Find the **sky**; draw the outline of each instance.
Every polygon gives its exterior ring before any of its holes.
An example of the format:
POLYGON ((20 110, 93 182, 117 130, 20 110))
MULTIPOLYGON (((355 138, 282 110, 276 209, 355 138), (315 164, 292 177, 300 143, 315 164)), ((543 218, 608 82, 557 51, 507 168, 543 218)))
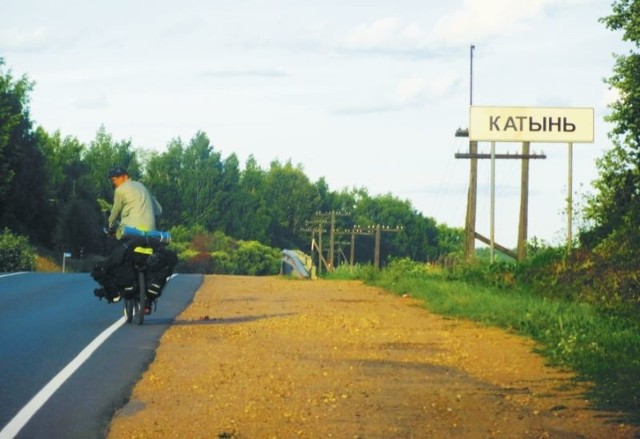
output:
MULTIPOLYGON (((134 147, 162 152, 175 137, 187 142, 199 131, 204 131, 223 158, 236 153, 242 166, 252 154, 264 170, 274 160, 300 165, 312 182, 324 177, 331 190, 365 188, 370 195, 389 194, 410 202, 415 210, 451 227, 464 227, 470 162, 453 156, 468 149, 468 139, 454 137, 456 130, 469 125, 469 104, 486 106, 583 107, 594 108, 594 143, 574 144, 572 181, 574 205, 590 192, 598 174, 595 162, 611 145, 607 135, 611 128, 603 119, 616 95, 603 81, 612 74, 615 54, 626 54, 630 48, 619 32, 610 31, 597 19, 611 14, 611 0, 323 0, 195 0, 171 1, 1 0, 0 5, 0 55, 14 78, 25 75, 35 83, 30 102, 31 119, 47 131, 75 137, 89 145, 102 125, 115 141, 130 140, 134 147)), ((567 233, 568 148, 566 144, 531 144, 532 152, 546 154, 547 159, 530 161, 529 235, 552 245, 563 244, 567 233)), ((509 248, 516 244, 520 195, 520 160, 496 161, 495 240, 509 248)), ((490 161, 479 161, 477 232, 490 236, 490 161)), ((522 146, 516 143, 497 143, 496 153, 518 152, 522 146)), ((480 142, 479 152, 489 152, 489 144, 480 142)), ((575 212, 574 235, 582 219, 575 212)))

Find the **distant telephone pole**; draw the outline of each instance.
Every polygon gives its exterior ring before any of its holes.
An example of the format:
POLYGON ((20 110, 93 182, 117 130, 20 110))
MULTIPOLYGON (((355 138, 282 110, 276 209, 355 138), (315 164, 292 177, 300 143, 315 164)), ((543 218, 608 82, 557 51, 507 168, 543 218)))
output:
POLYGON ((312 243, 311 250, 313 255, 314 247, 317 247, 319 256, 318 267, 318 274, 321 270, 321 265, 324 264, 326 271, 333 271, 334 269, 336 224, 336 216, 349 216, 350 212, 340 212, 332 211, 324 213, 322 212, 317 212, 312 220, 307 222, 307 225, 313 226, 317 226, 317 229, 305 229, 304 231, 312 231, 312 243), (324 229, 324 225, 328 223, 330 224, 329 233, 329 241, 328 261, 323 258, 322 237, 324 229), (315 245, 314 233, 316 230, 318 234, 318 243, 315 245))
POLYGON ((351 254, 350 263, 353 267, 355 252, 355 235, 368 236, 375 236, 374 253, 374 267, 379 270, 380 266, 380 253, 381 233, 396 233, 404 231, 402 227, 392 227, 379 225, 363 227, 357 226, 348 231, 341 232, 344 234, 351 234, 351 254))

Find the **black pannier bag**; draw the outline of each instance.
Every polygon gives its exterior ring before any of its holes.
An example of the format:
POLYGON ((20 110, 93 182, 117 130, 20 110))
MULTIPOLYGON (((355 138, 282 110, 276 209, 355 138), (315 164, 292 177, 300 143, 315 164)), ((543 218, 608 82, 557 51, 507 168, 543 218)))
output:
POLYGON ((116 297, 120 291, 127 297, 127 293, 137 292, 137 275, 133 265, 146 265, 147 293, 156 298, 160 296, 167 280, 171 275, 178 261, 177 255, 172 251, 165 248, 161 243, 139 238, 121 240, 110 256, 104 261, 96 265, 91 275, 104 289, 108 297, 116 297), (148 255, 134 252, 137 247, 152 248, 154 253, 148 255))
POLYGON ((172 274, 178 260, 176 253, 163 247, 159 247, 154 249, 153 254, 149 255, 146 260, 147 272, 146 278, 147 286, 147 293, 152 297, 159 298, 168 279, 172 274))
POLYGON ((103 287, 105 297, 110 301, 121 293, 134 292, 137 288, 137 282, 135 270, 133 269, 130 248, 125 242, 118 242, 110 255, 104 261, 97 263, 91 273, 92 278, 103 287))

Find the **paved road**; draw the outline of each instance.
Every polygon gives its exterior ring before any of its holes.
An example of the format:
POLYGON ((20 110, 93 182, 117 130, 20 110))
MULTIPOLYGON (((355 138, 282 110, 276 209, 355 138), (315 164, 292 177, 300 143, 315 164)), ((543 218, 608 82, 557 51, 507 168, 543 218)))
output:
POLYGON ((201 275, 178 275, 171 280, 163 294, 156 312, 146 318, 144 326, 122 324, 122 304, 109 304, 94 297, 92 291, 97 285, 88 274, 34 273, 7 274, 0 273, 0 438, 101 438, 112 415, 127 399, 131 389, 153 357, 160 336, 192 299, 202 280, 201 275), (105 340, 76 370, 70 366, 71 361, 81 362, 80 354, 100 336, 105 340), (42 392, 42 388, 52 389, 52 380, 56 385, 48 401, 42 392), (23 424, 15 435, 18 418, 23 424), (70 377, 60 377, 70 370, 70 377))

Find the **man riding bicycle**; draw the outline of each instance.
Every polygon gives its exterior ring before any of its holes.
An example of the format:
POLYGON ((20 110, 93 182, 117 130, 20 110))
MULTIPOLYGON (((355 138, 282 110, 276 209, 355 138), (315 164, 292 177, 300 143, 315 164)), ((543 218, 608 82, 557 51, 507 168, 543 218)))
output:
POLYGON ((116 235, 116 225, 119 218, 120 220, 120 232, 116 236, 121 238, 121 231, 124 226, 128 226, 136 228, 143 231, 152 231, 156 230, 156 218, 162 214, 162 207, 143 184, 130 178, 126 169, 119 166, 110 170, 109 175, 111 182, 115 189, 114 194, 114 202, 108 222, 109 230, 116 235))
MULTIPOLYGON (((162 207, 156 199, 143 184, 130 178, 126 169, 120 166, 111 169, 108 176, 114 188, 114 201, 108 221, 108 235, 117 237, 122 245, 118 245, 104 263, 100 267, 96 267, 94 278, 106 287, 97 289, 93 293, 100 298, 105 297, 109 303, 120 301, 122 292, 114 286, 114 282, 103 274, 117 271, 118 267, 124 264, 126 253, 129 249, 129 245, 135 238, 123 237, 123 228, 132 227, 143 232, 156 231, 156 218, 162 214, 162 207)), ((150 305, 148 302, 145 306, 145 312, 150 311, 150 305)), ((124 270, 128 269, 125 265, 124 270)))

